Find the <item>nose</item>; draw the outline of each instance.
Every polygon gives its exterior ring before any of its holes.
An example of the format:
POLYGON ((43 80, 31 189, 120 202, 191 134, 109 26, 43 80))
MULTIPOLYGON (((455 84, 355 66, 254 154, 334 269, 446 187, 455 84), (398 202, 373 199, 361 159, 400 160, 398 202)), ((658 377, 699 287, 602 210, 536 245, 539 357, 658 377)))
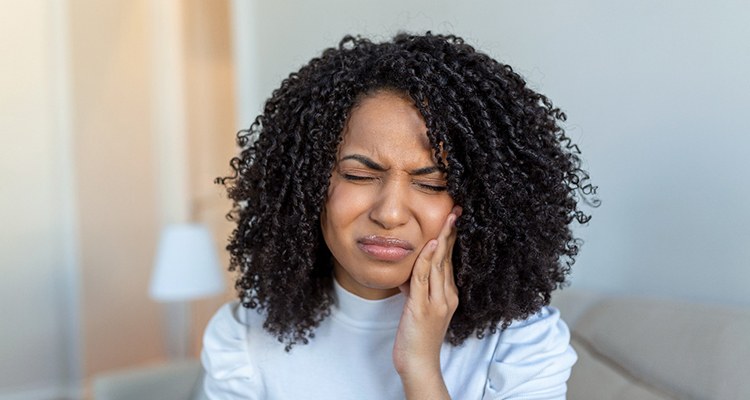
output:
POLYGON ((396 228, 407 223, 410 217, 410 208, 408 202, 408 191, 404 184, 395 180, 391 180, 382 186, 369 212, 369 218, 374 222, 384 229, 389 230, 396 228))

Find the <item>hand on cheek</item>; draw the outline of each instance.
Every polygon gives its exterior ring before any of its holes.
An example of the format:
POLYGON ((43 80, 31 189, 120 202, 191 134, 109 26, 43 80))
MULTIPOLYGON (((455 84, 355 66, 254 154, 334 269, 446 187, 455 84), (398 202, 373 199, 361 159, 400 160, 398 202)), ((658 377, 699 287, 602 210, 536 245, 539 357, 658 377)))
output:
POLYGON ((458 291, 453 277, 452 252, 456 237, 455 221, 461 214, 461 207, 455 206, 447 217, 437 238, 428 241, 420 253, 413 267, 411 279, 399 288, 407 297, 394 344, 393 355, 394 366, 403 380, 428 379, 436 374, 442 379, 440 368, 440 350, 451 319, 458 305, 458 291))

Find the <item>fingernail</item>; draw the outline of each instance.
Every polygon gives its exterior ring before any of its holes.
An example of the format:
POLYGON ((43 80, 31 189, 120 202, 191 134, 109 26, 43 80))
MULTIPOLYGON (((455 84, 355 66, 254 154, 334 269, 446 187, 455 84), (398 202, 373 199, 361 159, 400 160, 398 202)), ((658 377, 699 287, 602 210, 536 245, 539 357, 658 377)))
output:
POLYGON ((438 244, 437 240, 432 240, 429 245, 431 250, 436 248, 438 244))

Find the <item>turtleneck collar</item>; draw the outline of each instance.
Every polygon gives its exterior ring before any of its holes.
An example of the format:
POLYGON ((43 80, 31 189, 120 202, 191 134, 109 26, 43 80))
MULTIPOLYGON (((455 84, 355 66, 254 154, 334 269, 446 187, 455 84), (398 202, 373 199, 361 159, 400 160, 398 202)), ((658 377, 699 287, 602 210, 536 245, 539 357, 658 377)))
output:
POLYGON ((399 323, 405 301, 405 296, 401 293, 392 296, 381 300, 370 300, 362 298, 348 291, 340 285, 334 277, 333 282, 335 303, 332 309, 332 316, 354 326, 361 328, 390 329, 397 328, 399 323))

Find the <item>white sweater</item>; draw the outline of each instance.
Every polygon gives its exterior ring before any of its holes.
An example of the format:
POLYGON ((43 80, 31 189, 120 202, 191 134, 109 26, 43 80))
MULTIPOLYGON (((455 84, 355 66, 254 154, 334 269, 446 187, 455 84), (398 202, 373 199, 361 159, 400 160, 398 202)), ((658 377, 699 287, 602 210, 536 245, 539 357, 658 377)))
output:
MULTIPOLYGON (((315 331, 315 337, 307 344, 296 344, 289 353, 284 351, 284 345, 261 328, 265 318, 255 310, 242 308, 237 302, 225 304, 213 317, 205 332, 202 360, 206 373, 204 387, 209 399, 260 399, 363 400, 404 399, 403 387, 392 363, 392 348, 405 298, 399 294, 383 300, 371 301, 356 296, 334 283, 335 302, 330 314, 315 331)), ((515 322, 505 331, 479 339, 472 336, 457 348, 444 342, 440 354, 443 377, 452 399, 564 399, 567 380, 577 355, 569 345, 569 332, 556 309, 548 307, 527 320, 515 322)))

